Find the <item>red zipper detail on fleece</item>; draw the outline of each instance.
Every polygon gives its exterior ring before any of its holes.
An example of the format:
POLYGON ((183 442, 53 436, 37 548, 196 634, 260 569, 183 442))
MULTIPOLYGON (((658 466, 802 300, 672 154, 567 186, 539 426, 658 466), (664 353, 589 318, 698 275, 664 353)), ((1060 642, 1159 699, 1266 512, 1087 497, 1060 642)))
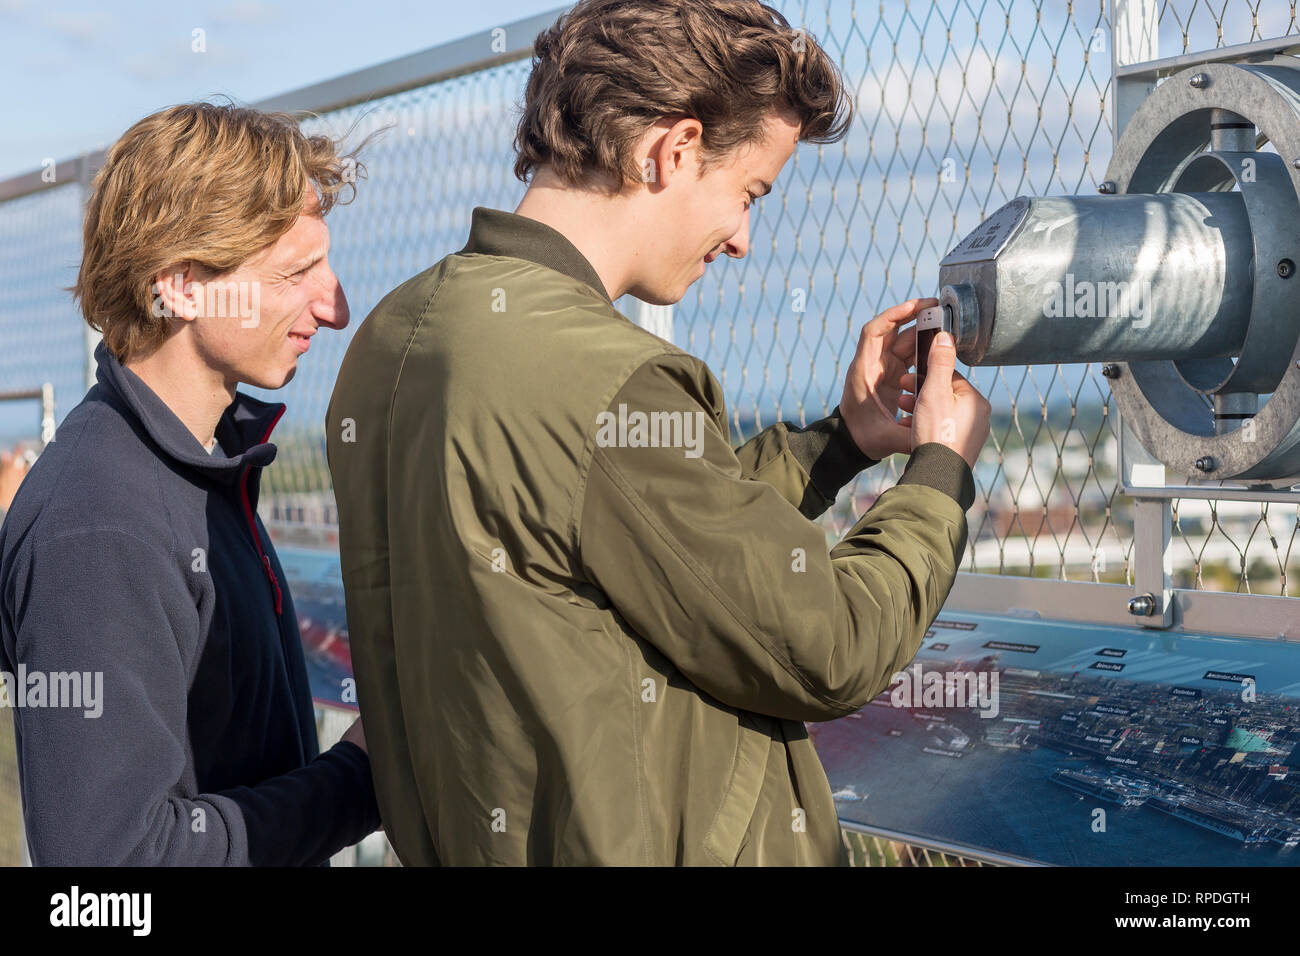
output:
MULTIPOLYGON (((264 550, 257 529, 249 495, 248 481, 251 471, 251 466, 246 466, 240 480, 241 486, 241 499, 256 549, 260 557, 274 593, 276 616, 282 614, 282 593, 280 585, 273 571, 269 557, 264 550)), ((286 410, 282 407, 271 422, 259 444, 266 443, 275 427, 286 410)))

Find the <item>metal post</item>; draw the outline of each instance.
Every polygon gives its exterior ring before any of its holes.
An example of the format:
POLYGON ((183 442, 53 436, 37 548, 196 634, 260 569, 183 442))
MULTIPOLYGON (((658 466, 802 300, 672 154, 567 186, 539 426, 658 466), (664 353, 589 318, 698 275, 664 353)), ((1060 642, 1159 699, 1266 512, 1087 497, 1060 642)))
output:
MULTIPOLYGON (((1169 499, 1134 498, 1134 582, 1136 595, 1129 605, 1137 621, 1146 627, 1167 628, 1173 624, 1170 554, 1172 519, 1169 499)), ((1158 59, 1158 0, 1114 0, 1112 11, 1112 67, 1113 135, 1117 142, 1131 118, 1156 85, 1154 76, 1121 77, 1119 73, 1121 67, 1158 59)), ((1122 474, 1123 461, 1119 465, 1122 474)))
POLYGON ((48 382, 42 385, 41 392, 41 403, 42 407, 41 422, 41 437, 42 449, 54 439, 56 428, 56 419, 55 414, 56 410, 53 384, 48 382))
MULTIPOLYGON (((81 206, 83 223, 91 195, 91 189, 94 175, 106 154, 102 152, 97 155, 97 162, 92 162, 92 157, 89 153, 77 159, 77 176, 81 193, 81 206)), ((94 356, 95 350, 102 338, 100 334, 87 323, 84 324, 85 373, 85 388, 89 391, 96 383, 97 364, 94 356)), ((53 438, 53 430, 49 437, 53 438)))
POLYGON ((673 344, 674 326, 674 311, 673 306, 657 306, 629 297, 631 305, 630 318, 639 326, 673 344))
POLYGON ((53 440, 55 431, 55 404, 53 383, 45 382, 40 388, 0 391, 0 402, 39 400, 41 404, 40 426, 41 448, 53 440))
POLYGON ((1113 135, 1117 141, 1136 110, 1155 87, 1155 76, 1124 77, 1119 75, 1120 67, 1158 59, 1158 0, 1114 0, 1111 23, 1112 37, 1112 67, 1113 135))
POLYGON ((1172 575, 1171 558, 1172 524, 1170 499, 1135 498, 1134 582, 1136 595, 1130 606, 1136 622, 1145 627, 1154 628, 1170 628, 1173 623, 1172 575), (1142 613, 1149 605, 1150 613, 1142 613))

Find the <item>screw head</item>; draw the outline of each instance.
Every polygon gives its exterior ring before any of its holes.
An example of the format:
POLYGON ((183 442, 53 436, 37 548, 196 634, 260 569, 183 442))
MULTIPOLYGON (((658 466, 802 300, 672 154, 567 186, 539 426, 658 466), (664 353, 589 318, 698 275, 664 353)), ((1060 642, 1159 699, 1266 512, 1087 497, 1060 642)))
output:
POLYGON ((1300 170, 1300 158, 1297 158, 1292 161, 1292 167, 1296 169, 1300 170))
POLYGON ((1202 456, 1196 460, 1195 465, 1196 469, 1202 472, 1207 473, 1211 472, 1217 469, 1218 465, 1214 457, 1210 456, 1202 456))
POLYGON ((1115 182, 1107 180, 1098 185, 1098 189, 1099 193, 1107 195, 1114 194, 1117 192, 1117 185, 1115 182))
POLYGON ((1121 374, 1121 370, 1119 364, 1108 363, 1102 366, 1102 372, 1103 376, 1109 379, 1115 379, 1119 378, 1121 374))
POLYGON ((1135 616, 1150 616, 1154 614, 1155 610, 1155 600, 1154 595, 1147 593, 1130 599, 1128 602, 1128 609, 1129 613, 1135 616))
POLYGON ((1277 272, 1280 277, 1284 279, 1290 278, 1295 272, 1295 263, 1287 257, 1277 263, 1277 272))
POLYGON ((1211 81, 1209 75, 1204 73, 1196 73, 1189 80, 1190 86, 1197 89, 1205 89, 1210 85, 1211 81))

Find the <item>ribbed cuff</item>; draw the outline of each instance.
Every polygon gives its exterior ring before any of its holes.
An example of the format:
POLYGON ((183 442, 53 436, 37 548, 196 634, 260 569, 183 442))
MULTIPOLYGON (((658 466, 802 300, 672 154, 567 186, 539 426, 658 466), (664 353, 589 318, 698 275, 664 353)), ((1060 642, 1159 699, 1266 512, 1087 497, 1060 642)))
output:
POLYGON ((897 484, 923 484, 943 492, 951 497, 966 511, 973 505, 975 497, 975 487, 971 468, 962 456, 947 446, 937 442, 927 442, 915 448, 897 484))
MULTIPOLYGON (((878 462, 863 453, 852 436, 837 406, 829 417, 806 426, 805 433, 816 433, 824 437, 826 443, 813 461, 799 461, 809 473, 811 482, 824 497, 833 502, 841 489, 860 473, 878 462)), ((799 449, 792 447, 799 459, 799 449)))

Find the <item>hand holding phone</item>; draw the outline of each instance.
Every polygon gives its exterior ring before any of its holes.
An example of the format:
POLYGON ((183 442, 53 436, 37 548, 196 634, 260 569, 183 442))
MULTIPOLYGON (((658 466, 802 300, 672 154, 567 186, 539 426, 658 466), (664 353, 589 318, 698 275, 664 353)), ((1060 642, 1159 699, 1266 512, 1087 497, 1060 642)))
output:
POLYGON ((951 311, 941 306, 935 306, 921 311, 918 315, 916 323, 917 334, 916 339, 916 356, 915 363, 917 382, 916 395, 920 393, 928 370, 929 354, 935 338, 940 331, 953 332, 951 311))
POLYGON ((903 376, 903 388, 914 387, 912 396, 904 396, 902 408, 910 404, 913 448, 929 442, 937 442, 955 450, 973 468, 990 431, 991 404, 955 369, 957 357, 950 310, 939 307, 923 309, 916 320, 916 373, 903 376), (949 333, 936 350, 933 380, 926 387, 926 377, 930 364, 931 352, 941 332, 949 333))

